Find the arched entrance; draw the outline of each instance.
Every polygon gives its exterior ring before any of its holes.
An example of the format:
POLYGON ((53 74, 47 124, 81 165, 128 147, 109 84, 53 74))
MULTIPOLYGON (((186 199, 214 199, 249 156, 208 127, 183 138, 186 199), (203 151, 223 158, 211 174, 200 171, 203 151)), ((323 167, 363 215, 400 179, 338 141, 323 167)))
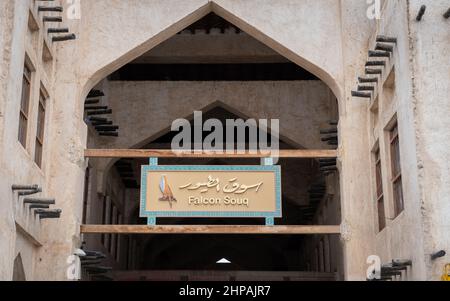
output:
MULTIPOLYGON (((86 119, 90 126, 91 148, 113 148, 168 149, 170 137, 163 132, 173 119, 186 116, 180 112, 206 104, 201 111, 215 118, 238 118, 232 114, 262 117, 269 115, 272 108, 279 110, 275 115, 281 118, 288 116, 290 125, 286 127, 285 149, 336 149, 338 141, 338 110, 335 95, 315 76, 261 43, 255 46, 259 52, 250 56, 237 58, 237 63, 213 64, 204 60, 217 60, 217 57, 200 58, 202 64, 193 63, 198 57, 184 57, 182 66, 174 62, 181 59, 174 55, 164 56, 164 47, 171 48, 170 39, 119 69, 97 85, 86 102, 86 119), (225 107, 215 106, 217 99, 211 97, 205 102, 184 97, 183 93, 195 86, 204 85, 198 89, 205 91, 217 91, 230 94, 249 89, 257 93, 263 83, 272 82, 273 86, 259 108, 255 104, 230 98, 225 101, 225 107), (110 104, 113 110, 111 121, 100 112, 109 116, 108 107, 91 102, 103 97, 113 99, 118 91, 131 91, 134 87, 136 94, 131 93, 132 101, 150 97, 145 93, 160 92, 163 106, 148 107, 147 110, 113 100, 110 104), (278 96, 278 100, 287 99, 286 103, 271 104, 270 99, 275 93, 287 93, 278 96), (296 103, 293 95, 297 92, 304 95, 300 106, 296 103), (144 123, 145 116, 138 112, 156 112, 144 123), (100 89, 105 96, 96 97, 92 96, 100 89), (256 59, 263 62, 245 63, 242 61, 256 59), (174 95, 183 100, 179 103, 173 102, 174 95), (311 130, 307 131, 296 130, 300 126, 311 130), (315 103, 307 100, 307 96, 314 97, 315 103), (228 73, 224 74, 223 64, 227 65, 228 73), (129 122, 124 122, 124 116, 130 118, 129 122), (117 137, 116 121, 120 129, 117 137), (217 82, 232 82, 223 85, 217 82), (150 64, 151 73, 147 68, 150 64)), ((338 225, 340 221, 339 181, 336 158, 320 160, 309 159, 298 164, 286 163, 283 169, 293 174, 286 181, 286 186, 293 185, 289 196, 283 196, 290 214, 285 215, 293 221, 279 221, 283 225, 306 225, 320 221, 325 225, 338 225), (296 181, 296 176, 306 180, 296 181)), ((134 166, 141 165, 142 161, 125 158, 118 160, 93 159, 97 177, 88 184, 94 188, 88 196, 91 200, 85 203, 91 207, 90 223, 105 224, 129 224, 135 213, 116 200, 134 200, 138 194, 139 183, 134 166)), ((335 258, 331 259, 321 236, 300 238, 295 234, 292 239, 282 237, 285 242, 280 244, 281 237, 275 237, 271 244, 267 243, 268 237, 254 239, 267 245, 278 244, 280 248, 259 256, 259 263, 264 262, 273 255, 280 259, 280 263, 272 263, 262 267, 255 267, 257 271, 285 271, 292 270, 300 272, 341 272, 341 253, 338 240, 333 239, 335 258), (302 257, 296 264, 284 259, 302 257)), ((137 240, 117 234, 105 233, 94 239, 87 238, 87 246, 106 252, 108 263, 120 272, 124 271, 122 264, 135 268, 159 270, 164 266, 164 261, 175 261, 183 245, 193 241, 187 237, 175 241, 173 236, 153 238, 163 246, 164 239, 170 242, 166 247, 152 254, 147 251, 154 245, 146 239, 137 240), (140 257, 144 262, 129 261, 140 257), (121 263, 126 252, 129 256, 121 263)), ((211 13, 186 29, 192 32, 213 30, 217 25, 210 20, 221 20, 218 27, 224 25, 224 33, 231 30, 238 36, 242 29, 211 13)), ((228 250, 238 263, 235 268, 243 266, 239 262, 246 262, 245 257, 239 258, 230 246, 241 238, 230 238, 227 243, 207 244, 208 237, 196 238, 197 243, 192 244, 193 251, 197 245, 204 245, 221 257, 219 250, 228 250)), ((218 269, 214 263, 200 262, 193 257, 191 265, 187 264, 178 268, 195 270, 218 269)), ((234 164, 212 160, 205 162, 201 160, 194 164, 234 164)), ((89 266, 86 271, 90 276, 93 272, 98 280, 99 269, 89 266)), ((179 164, 184 159, 171 159, 166 164, 179 164)), ((257 252, 259 243, 250 243, 253 253, 257 252)), ((183 31, 179 31, 178 40, 172 44, 182 43, 183 31)), ((222 220, 209 222, 221 224, 228 222, 222 220)), ((315 72, 324 76, 320 69, 316 67, 315 72)), ((229 53, 221 59, 231 59, 229 53)), ((168 266, 169 269, 176 270, 176 266, 168 266)), ((245 42, 252 41, 250 34, 245 42)), ((259 164, 256 158, 251 164, 259 164)), ((196 225, 200 221, 191 221, 196 225)), ((294 275, 284 277, 299 277, 294 275)))

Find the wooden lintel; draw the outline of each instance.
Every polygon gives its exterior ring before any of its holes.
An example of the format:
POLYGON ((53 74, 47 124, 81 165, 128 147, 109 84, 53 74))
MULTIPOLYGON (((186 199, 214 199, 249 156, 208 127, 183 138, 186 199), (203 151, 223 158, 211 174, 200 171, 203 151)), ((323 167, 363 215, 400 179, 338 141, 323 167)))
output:
POLYGON ((155 226, 138 225, 81 225, 81 233, 84 234, 262 234, 266 235, 271 234, 296 235, 336 234, 340 234, 340 226, 333 225, 329 226, 243 226, 237 226, 231 225, 223 226, 215 225, 211 226, 197 225, 155 226))
MULTIPOLYGON (((191 152, 176 152, 169 150, 151 150, 129 149, 85 149, 85 158, 148 158, 152 157, 159 158, 176 158, 180 157, 189 158, 261 158, 270 157, 270 155, 259 153, 245 153, 241 154, 237 153, 225 153, 191 152)), ((335 150, 280 150, 277 156, 280 158, 337 158, 339 153, 335 150)))

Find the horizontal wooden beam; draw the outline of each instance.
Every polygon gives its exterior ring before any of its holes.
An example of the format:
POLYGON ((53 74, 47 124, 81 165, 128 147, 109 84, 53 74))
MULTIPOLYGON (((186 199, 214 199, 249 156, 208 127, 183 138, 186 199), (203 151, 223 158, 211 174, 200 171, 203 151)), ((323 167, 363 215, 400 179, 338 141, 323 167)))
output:
MULTIPOLYGON (((236 153, 207 153, 201 152, 197 153, 191 152, 176 152, 169 150, 152 150, 130 149, 85 149, 85 158, 148 158, 152 157, 161 158, 177 158, 181 157, 188 158, 262 158, 269 157, 268 155, 259 153, 255 154, 249 153, 240 154, 236 153)), ((339 153, 335 150, 280 150, 278 156, 280 158, 337 158, 339 153)))
POLYGON ((81 225, 81 233, 84 234, 265 234, 302 235, 329 234, 340 234, 340 226, 263 226, 237 226, 231 225, 221 226, 215 225, 211 226, 197 225, 155 226, 138 225, 81 225))

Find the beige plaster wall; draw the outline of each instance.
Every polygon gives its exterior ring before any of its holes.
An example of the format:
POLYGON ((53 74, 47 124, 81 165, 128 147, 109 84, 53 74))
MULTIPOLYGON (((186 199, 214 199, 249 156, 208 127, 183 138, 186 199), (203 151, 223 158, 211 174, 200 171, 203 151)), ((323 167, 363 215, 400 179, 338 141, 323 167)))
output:
MULTIPOLYGON (((22 259, 32 267, 34 259, 28 256, 34 252, 29 246, 34 245, 42 240, 40 233, 46 231, 51 224, 48 220, 40 222, 23 206, 21 201, 11 189, 12 184, 20 184, 24 185, 37 184, 42 187, 43 193, 36 195, 43 197, 52 197, 48 192, 48 150, 51 146, 51 140, 47 134, 44 140, 44 150, 43 165, 40 169, 34 162, 34 153, 37 125, 37 114, 39 91, 41 85, 45 87, 48 91, 52 91, 51 75, 45 72, 42 57, 42 49, 44 41, 47 37, 44 33, 44 25, 39 20, 36 6, 34 1, 2 1, 1 6, 2 21, 0 43, 2 43, 0 59, 1 70, 0 111, 0 196, 0 235, 2 243, 0 245, 0 280, 11 280, 16 240, 23 239, 20 243, 23 252, 22 259), (34 71, 32 75, 27 144, 25 148, 18 142, 18 135, 19 113, 21 97, 22 74, 25 60, 25 52, 28 56, 32 67, 34 71), (38 22, 39 29, 31 34, 28 28, 28 20, 30 10, 38 22), (21 227, 22 238, 16 235, 18 227, 16 223, 21 227)), ((53 98, 51 95, 47 102, 47 116, 51 114, 53 98)), ((30 271, 30 279, 35 279, 30 271)), ((51 51, 55 50, 51 46, 51 51)))
MULTIPOLYGON (((11 31, 14 21, 14 3, 9 1, 4 1, 0 3, 0 7, 2 14, 2 18, 0 18, 0 42, 3 47, 0 47, 0 82, 1 86, 0 91, 0 132, 4 133, 5 106, 7 95, 7 89, 9 81, 10 63, 10 55, 12 40, 11 31)), ((5 255, 0 258, 0 279, 12 279, 12 267, 14 238, 14 222, 12 216, 12 204, 10 199, 7 197, 9 189, 7 181, 1 181, 0 184, 2 193, 5 197, 0 198, 0 230, 0 241, 3 241, 0 245, 0 252, 5 255)), ((0 145, 4 145, 3 133, 0 137, 0 145)), ((2 173, 2 178, 6 180, 6 174, 2 173)), ((0 148, 0 154, 3 155, 3 148, 0 148)), ((5 169, 0 168, 0 172, 5 169)))
POLYGON ((373 222, 368 220, 372 214, 370 194, 370 175, 366 172, 370 167, 367 157, 369 150, 365 125, 367 121, 367 102, 351 98, 351 91, 356 85, 357 75, 363 74, 365 60, 367 60, 368 40, 376 24, 375 20, 369 20, 366 15, 367 5, 364 1, 353 0, 341 1, 341 33, 344 67, 343 76, 345 80, 343 87, 344 95, 341 99, 340 122, 339 126, 340 136, 340 179, 341 183, 342 235, 344 259, 344 272, 347 280, 365 280, 365 273, 367 256, 373 254, 374 242, 368 237, 372 237, 373 222))
POLYGON ((450 122, 448 115, 450 108, 449 98, 450 90, 450 74, 449 70, 450 54, 450 42, 449 19, 445 19, 441 16, 450 7, 448 1, 443 0, 429 1, 427 12, 422 22, 418 23, 414 19, 417 11, 422 3, 416 0, 411 0, 410 5, 410 11, 411 61, 413 62, 412 77, 413 90, 411 100, 414 110, 414 121, 417 131, 415 132, 417 153, 417 164, 420 194, 418 202, 423 219, 423 233, 424 263, 426 267, 426 279, 433 280, 438 280, 442 274, 444 265, 450 262, 449 252, 450 248, 450 170, 449 166, 450 148, 449 142, 450 134, 450 122), (432 262, 428 256, 440 250, 447 250, 447 256, 432 262))
MULTIPOLYGON (((370 117, 368 122, 369 134, 369 144, 372 150, 378 142, 382 161, 385 162, 382 167, 385 202, 385 210, 387 227, 382 232, 378 230, 375 184, 374 179, 375 175, 373 154, 369 159, 372 163, 372 198, 374 226, 373 231, 376 245, 375 254, 380 256, 383 263, 388 263, 393 259, 413 259, 413 267, 403 279, 424 279, 425 268, 423 258, 423 246, 422 234, 422 219, 420 211, 416 158, 415 139, 414 135, 415 129, 411 96, 411 76, 409 66, 409 41, 407 17, 407 2, 387 2, 384 20, 379 25, 379 29, 373 34, 384 34, 397 37, 398 42, 393 55, 385 71, 377 90, 378 96, 378 122, 375 127, 370 117), (392 176, 390 161, 390 153, 388 135, 389 126, 395 117, 398 121, 399 127, 403 189, 404 193, 405 209, 397 218, 394 213, 394 201, 391 182, 392 176), (388 76, 395 73, 394 87, 390 92, 387 80, 388 76), (392 11, 399 11, 399 14, 393 14, 392 11)), ((372 115, 370 111, 374 105, 373 101, 369 106, 368 116, 372 115)), ((370 46, 374 47, 373 37, 370 46)))

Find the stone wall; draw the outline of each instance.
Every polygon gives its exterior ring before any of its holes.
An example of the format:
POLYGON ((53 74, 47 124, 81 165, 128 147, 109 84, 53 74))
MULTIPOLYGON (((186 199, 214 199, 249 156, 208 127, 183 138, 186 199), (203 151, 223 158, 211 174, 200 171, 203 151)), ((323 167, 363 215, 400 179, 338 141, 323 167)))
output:
POLYGON ((450 147, 450 122, 448 115, 450 108, 449 96, 450 90, 450 74, 449 70, 450 54, 450 42, 449 19, 443 19, 443 13, 450 7, 447 0, 428 1, 426 14, 422 22, 415 22, 416 13, 423 2, 415 0, 410 2, 409 10, 410 60, 412 66, 411 75, 413 88, 410 100, 413 105, 415 132, 410 134, 415 136, 417 153, 417 165, 410 168, 416 168, 419 178, 417 184, 420 192, 418 203, 423 220, 423 235, 424 263, 426 267, 425 279, 436 280, 442 275, 444 265, 450 262, 449 255, 434 261, 430 261, 430 255, 440 250, 446 250, 448 255, 450 248, 450 170, 449 165, 450 147))

